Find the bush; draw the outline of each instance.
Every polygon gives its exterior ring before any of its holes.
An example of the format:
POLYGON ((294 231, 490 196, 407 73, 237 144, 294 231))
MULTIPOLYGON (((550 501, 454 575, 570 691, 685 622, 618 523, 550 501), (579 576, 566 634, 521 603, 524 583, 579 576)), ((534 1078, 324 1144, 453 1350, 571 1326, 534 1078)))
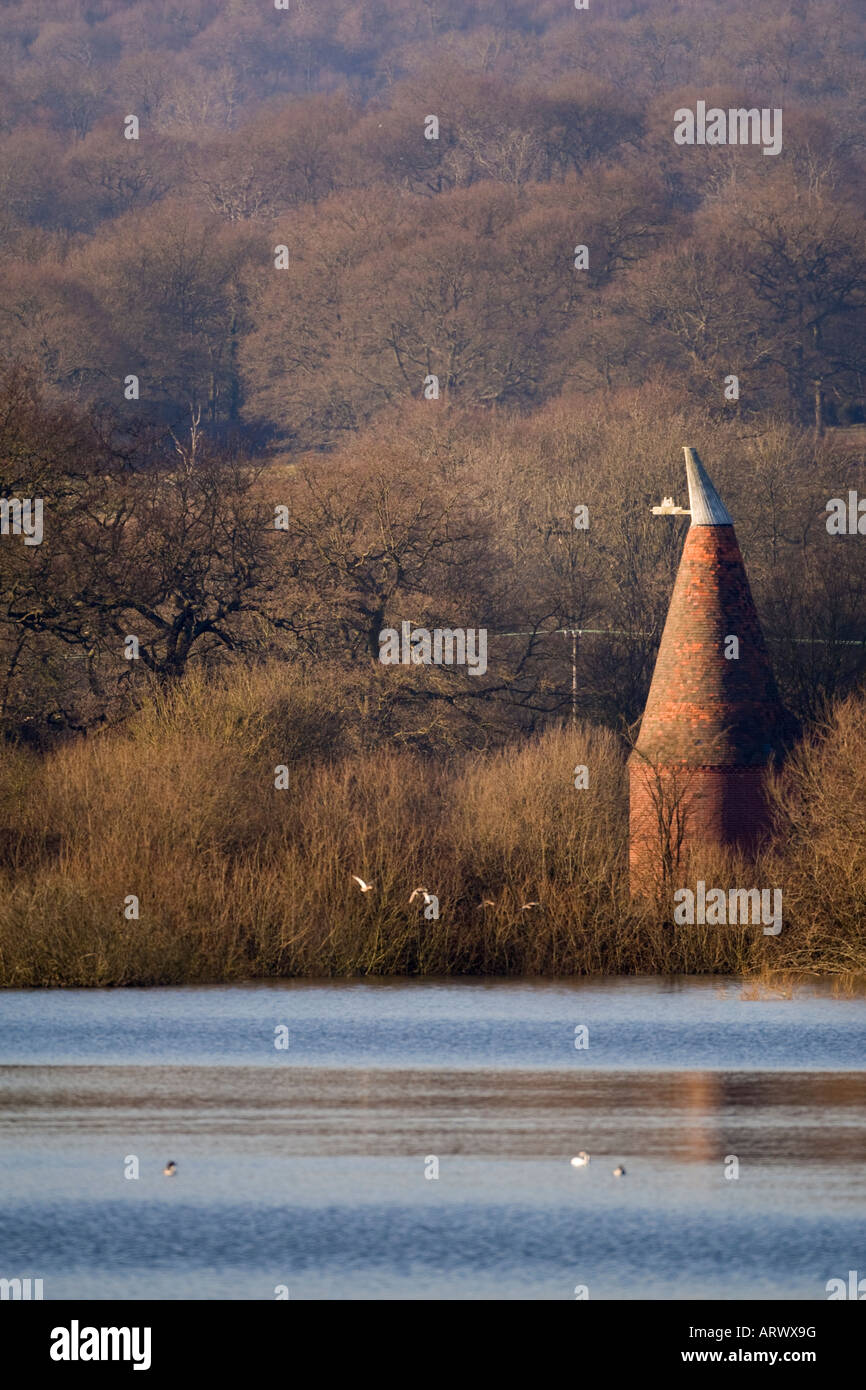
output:
POLYGON ((785 924, 780 938, 766 938, 754 927, 672 927, 672 911, 628 898, 625 748, 611 731, 586 725, 556 727, 493 752, 434 758, 385 743, 365 748, 360 716, 286 666, 272 666, 210 681, 192 675, 168 697, 154 696, 124 728, 76 741, 44 755, 7 750, 0 765, 3 822, 0 826, 0 982, 6 986, 157 984, 282 976, 464 973, 534 975, 863 970, 866 965, 866 701, 850 699, 831 712, 772 781, 779 835, 755 863, 705 856, 699 874, 714 885, 782 886, 785 924), (422 886, 439 899, 439 917, 427 919, 413 890, 422 886), (127 920, 123 906, 131 894, 140 901, 140 917, 127 920), (276 765, 289 767, 288 790, 274 788, 276 765), (573 785, 577 765, 590 769, 587 789, 573 785), (353 873, 374 885, 362 894, 353 873))

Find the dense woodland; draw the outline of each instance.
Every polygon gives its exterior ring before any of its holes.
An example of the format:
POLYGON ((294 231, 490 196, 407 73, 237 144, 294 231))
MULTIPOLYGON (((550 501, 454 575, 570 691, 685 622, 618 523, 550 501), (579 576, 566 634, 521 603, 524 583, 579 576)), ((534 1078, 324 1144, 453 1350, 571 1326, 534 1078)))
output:
POLYGON ((45 500, 42 544, 0 535, 0 982, 98 984, 351 972, 862 969, 865 961, 866 536, 827 533, 827 501, 866 493, 864 75, 866 10, 855 0, 593 0, 581 11, 568 0, 291 0, 284 11, 268 0, 6 0, 0 21, 0 495, 45 500), (665 494, 686 502, 681 445, 696 445, 734 517, 778 679, 801 740, 772 782, 779 832, 757 866, 720 865, 733 883, 784 883, 786 930, 772 946, 752 930, 670 933, 664 914, 627 898, 624 756, 643 708, 687 522, 650 512, 665 494), (405 620, 416 626, 488 629, 488 671, 379 664, 378 633, 405 620), (673 113, 696 104, 783 110, 783 150, 676 145, 673 113), (406 892, 428 882, 442 901, 441 920, 422 929, 406 892), (141 897, 141 920, 118 923, 128 893, 141 897), (574 764, 592 766, 591 792, 574 792, 574 764), (375 881, 375 893, 357 895, 351 872, 375 881))
POLYGON ((570 713, 622 727, 641 712, 680 547, 683 523, 649 515, 662 492, 683 496, 681 443, 697 444, 733 511, 787 702, 806 719, 860 681, 866 664, 865 543, 825 532, 825 502, 866 481, 859 426, 866 418, 863 88, 866 12, 852 0, 765 0, 757 16, 748 0, 594 0, 586 12, 558 0, 293 1, 282 11, 269 0, 68 0, 63 6, 26 0, 0 11, 0 458, 4 496, 45 498, 45 541, 37 548, 5 535, 0 546, 0 717, 5 737, 38 745, 123 718, 153 684, 169 684, 189 669, 276 657, 341 690, 366 739, 394 737, 419 747, 485 746, 570 713), (454 670, 384 671, 374 663, 378 630, 406 619, 425 625, 488 627, 491 669, 481 682, 454 670), (783 108, 784 149, 680 147, 672 139, 674 109, 697 102, 783 108), (598 630, 580 638, 575 708, 570 627, 598 630), (140 660, 123 659, 126 635, 139 637, 140 660), (574 530, 576 505, 589 506, 590 528, 574 530), (274 530, 274 506, 288 507, 288 531, 274 530), (741 382, 738 402, 724 396, 730 373, 741 382), (438 117, 439 139, 424 138, 427 116, 438 117), (575 269, 575 246, 587 246, 588 268, 575 269), (430 375, 439 378, 439 399, 424 398, 430 375))

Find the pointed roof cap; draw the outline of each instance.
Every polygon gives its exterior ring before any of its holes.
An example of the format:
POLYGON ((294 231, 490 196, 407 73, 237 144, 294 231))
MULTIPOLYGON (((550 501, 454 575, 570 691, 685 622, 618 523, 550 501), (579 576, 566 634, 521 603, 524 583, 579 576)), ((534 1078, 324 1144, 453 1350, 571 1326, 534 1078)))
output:
POLYGON ((684 451, 687 475, 692 526, 722 526, 733 525, 732 517, 718 495, 695 449, 684 446, 684 451))

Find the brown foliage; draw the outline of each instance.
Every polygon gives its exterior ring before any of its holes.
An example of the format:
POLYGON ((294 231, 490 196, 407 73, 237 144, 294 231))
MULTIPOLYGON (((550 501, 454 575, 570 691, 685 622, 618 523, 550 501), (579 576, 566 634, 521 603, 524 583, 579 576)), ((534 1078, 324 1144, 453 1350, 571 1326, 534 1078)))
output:
POLYGON ((624 748, 611 733, 588 726, 554 730, 506 750, 442 763, 384 745, 364 752, 365 721, 327 677, 310 684, 275 666, 220 683, 194 678, 148 705, 124 730, 76 743, 43 758, 8 751, 1 762, 0 981, 4 986, 145 984, 292 975, 503 973, 508 974, 661 973, 822 971, 842 975, 866 969, 866 883, 862 865, 866 707, 859 700, 831 714, 823 737, 805 744, 776 785, 780 822, 775 848, 756 863, 704 862, 700 872, 710 884, 783 887, 783 933, 767 939, 759 927, 672 926, 671 912, 630 902, 627 882, 624 748), (419 884, 439 899, 439 916, 424 917, 422 901, 408 902, 419 884), (576 790, 572 776, 577 763, 590 768, 589 789, 576 790), (140 899, 140 918, 125 918, 123 905, 131 893, 140 899), (289 768, 288 789, 274 787, 277 765, 289 768), (361 895, 351 874, 374 885, 361 895))

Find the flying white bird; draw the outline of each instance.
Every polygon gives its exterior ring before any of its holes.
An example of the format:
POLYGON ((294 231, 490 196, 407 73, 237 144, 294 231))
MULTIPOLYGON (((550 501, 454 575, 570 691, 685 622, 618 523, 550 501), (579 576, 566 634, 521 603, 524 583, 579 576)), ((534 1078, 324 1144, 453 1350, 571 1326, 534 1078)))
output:
POLYGON ((360 876, 353 874, 351 876, 358 885, 362 893, 366 893, 372 890, 373 886, 371 883, 366 883, 360 876))
POLYGON ((624 1167, 620 1165, 616 1167, 613 1171, 613 1175, 619 1177, 626 1175, 626 1171, 624 1167))
POLYGON ((495 900, 485 899, 480 903, 478 904, 478 908, 481 909, 490 906, 495 906, 495 900))
POLYGON ((590 1162, 590 1155, 584 1151, 580 1151, 575 1157, 572 1157, 570 1161, 571 1165, 577 1168, 581 1167, 588 1166, 590 1162))
POLYGON ((425 887, 419 887, 414 890, 410 896, 409 903, 411 904, 418 895, 422 896, 425 904, 429 906, 434 901, 434 897, 425 887))
POLYGON ((534 908, 540 907, 543 905, 537 901, 532 901, 525 903, 521 906, 521 910, 523 911, 534 908))
POLYGON ((168 1161, 163 1170, 163 1175, 170 1177, 176 1175, 177 1166, 174 1161, 168 1161))

